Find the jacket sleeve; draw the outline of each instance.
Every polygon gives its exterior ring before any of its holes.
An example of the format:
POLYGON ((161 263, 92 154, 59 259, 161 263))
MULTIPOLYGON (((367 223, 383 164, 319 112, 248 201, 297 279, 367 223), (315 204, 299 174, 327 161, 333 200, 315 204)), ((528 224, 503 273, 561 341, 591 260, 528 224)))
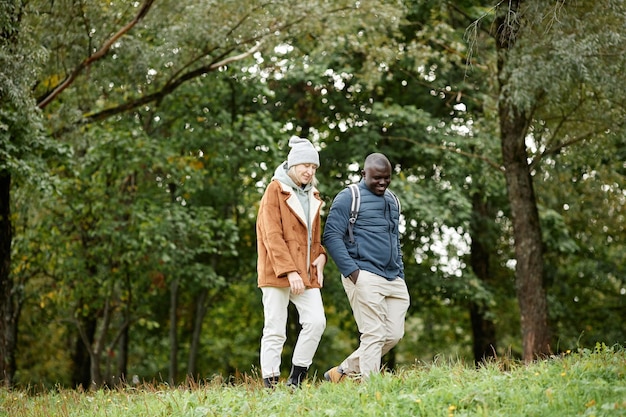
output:
POLYGON ((280 200, 283 196, 280 187, 276 182, 272 182, 268 187, 261 201, 257 221, 259 224, 259 231, 263 244, 267 250, 267 254, 274 272, 277 277, 286 276, 286 274, 293 271, 297 271, 297 267, 292 257, 284 237, 282 222, 282 217, 280 200))
POLYGON ((398 248, 397 252, 396 261, 400 268, 399 276, 404 279, 404 266, 403 261, 401 244, 400 239, 400 234, 398 230, 396 234, 397 238, 397 248, 398 248))
POLYGON ((335 198, 331 206, 326 222, 323 235, 323 243, 326 248, 328 253, 334 261, 342 275, 346 276, 359 268, 355 261, 351 257, 346 246, 347 242, 345 239, 347 233, 350 215, 351 195, 349 189, 343 189, 335 198))
POLYGON ((397 245, 396 264, 400 266, 400 271, 399 276, 404 279, 404 266, 403 261, 401 244, 400 237, 399 225, 400 221, 400 208, 398 204, 398 201, 394 198, 393 204, 397 206, 398 212, 398 221, 397 228, 395 232, 397 239, 397 245))

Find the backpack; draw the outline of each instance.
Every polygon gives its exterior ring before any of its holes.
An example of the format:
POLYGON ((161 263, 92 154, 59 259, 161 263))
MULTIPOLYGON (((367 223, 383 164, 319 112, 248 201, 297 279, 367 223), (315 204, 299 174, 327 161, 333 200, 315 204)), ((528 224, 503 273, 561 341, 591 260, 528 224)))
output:
MULTIPOLYGON (((359 211, 360 205, 360 192, 358 184, 350 184, 348 187, 350 190, 352 196, 352 200, 350 210, 350 215, 348 227, 349 238, 352 245, 355 242, 353 234, 353 226, 357 219, 359 211)), ((390 193, 393 197, 397 203, 399 215, 401 211, 401 207, 400 202, 396 195, 392 192, 386 188, 385 193, 390 193)))

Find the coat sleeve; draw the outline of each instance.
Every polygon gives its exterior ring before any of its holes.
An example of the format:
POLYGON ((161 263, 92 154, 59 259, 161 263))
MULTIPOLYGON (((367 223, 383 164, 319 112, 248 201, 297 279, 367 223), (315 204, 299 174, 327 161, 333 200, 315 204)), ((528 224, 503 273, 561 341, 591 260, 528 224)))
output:
POLYGON ((349 189, 345 189, 337 194, 331 206, 326 222, 323 235, 323 243, 326 248, 328 253, 334 261, 342 275, 346 276, 359 268, 355 261, 351 257, 346 246, 348 244, 345 238, 347 233, 350 215, 351 195, 349 189))
POLYGON ((321 227, 321 217, 320 213, 323 202, 319 194, 319 191, 316 190, 314 194, 314 198, 320 202, 320 207, 317 211, 314 218, 312 230, 315 235, 312 241, 316 242, 314 248, 312 248, 312 257, 311 261, 315 260, 316 257, 320 254, 324 254, 328 259, 328 255, 325 248, 322 244, 321 227))
POLYGON ((271 182, 261 200, 257 221, 259 234, 265 247, 272 267, 277 277, 284 277, 290 272, 297 271, 297 267, 292 257, 284 237, 282 216, 286 214, 281 212, 281 208, 280 199, 283 197, 280 186, 275 182, 271 182))

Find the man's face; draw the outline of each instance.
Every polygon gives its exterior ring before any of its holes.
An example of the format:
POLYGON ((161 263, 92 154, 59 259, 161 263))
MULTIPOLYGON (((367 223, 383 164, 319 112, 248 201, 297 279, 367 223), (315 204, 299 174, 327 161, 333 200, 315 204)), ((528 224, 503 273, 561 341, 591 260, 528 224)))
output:
POLYGON ((391 168, 385 164, 375 164, 365 168, 362 173, 366 185, 375 195, 383 195, 391 182, 391 168))

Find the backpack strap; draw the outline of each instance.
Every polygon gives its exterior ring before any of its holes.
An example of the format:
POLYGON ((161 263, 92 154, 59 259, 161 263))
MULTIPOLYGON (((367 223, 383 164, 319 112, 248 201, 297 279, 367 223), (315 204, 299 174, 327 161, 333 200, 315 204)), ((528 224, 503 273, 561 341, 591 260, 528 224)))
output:
POLYGON ((398 213, 400 216, 401 212, 401 206, 400 201, 396 195, 391 191, 387 189, 386 192, 387 192, 392 195, 396 202, 398 209, 398 213))
MULTIPOLYGON (((348 187, 351 193, 352 199, 350 210, 350 215, 348 227, 349 239, 351 244, 354 244, 355 240, 353 234, 353 227, 357 219, 359 211, 360 205, 360 192, 358 184, 350 184, 348 187)), ((395 199, 398 209, 398 214, 401 215, 401 206, 400 201, 394 193, 387 189, 385 192, 390 194, 395 199)))
POLYGON ((353 234, 353 226, 357 219, 360 206, 360 191, 357 184, 351 184, 347 187, 349 187, 351 193, 352 199, 350 210, 350 215, 348 227, 349 239, 352 244, 355 242, 353 234))

